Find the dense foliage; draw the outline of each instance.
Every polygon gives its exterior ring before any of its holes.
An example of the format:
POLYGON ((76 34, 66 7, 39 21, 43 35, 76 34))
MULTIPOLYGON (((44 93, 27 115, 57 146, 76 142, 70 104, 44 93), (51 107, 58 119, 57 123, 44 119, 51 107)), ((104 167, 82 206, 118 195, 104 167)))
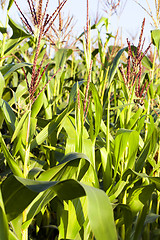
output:
POLYGON ((42 1, 38 1, 37 10, 33 1, 28 1, 31 17, 25 16, 16 1, 10 0, 8 4, 8 10, 6 18, 6 26, 1 26, 0 30, 2 37, 0 41, 0 240, 7 240, 48 239, 103 240, 130 239, 134 240, 143 239, 151 239, 158 240, 160 236, 159 206, 160 200, 160 155, 159 151, 160 143, 160 133, 159 129, 160 119, 160 76, 159 72, 160 42, 160 30, 156 29, 151 32, 151 44, 144 50, 143 32, 145 25, 145 18, 142 24, 138 45, 133 47, 128 39, 124 48, 116 44, 109 45, 109 40, 116 38, 108 33, 108 19, 103 17, 91 27, 88 13, 86 30, 68 46, 60 39, 66 39, 70 44, 69 32, 69 25, 72 19, 67 20, 63 29, 61 11, 67 0, 59 1, 59 5, 53 14, 49 16, 47 12, 48 0, 43 8, 42 1), (10 9, 15 2, 22 18, 23 28, 15 23, 8 15, 10 9), (91 30, 96 31, 96 43, 91 42, 91 30), (106 38, 104 42, 101 38, 101 27, 106 33, 106 38), (52 26, 57 18, 59 19, 59 30, 52 26), (8 36, 8 27, 12 28, 12 36, 8 36), (53 33, 55 39, 50 39, 53 33))

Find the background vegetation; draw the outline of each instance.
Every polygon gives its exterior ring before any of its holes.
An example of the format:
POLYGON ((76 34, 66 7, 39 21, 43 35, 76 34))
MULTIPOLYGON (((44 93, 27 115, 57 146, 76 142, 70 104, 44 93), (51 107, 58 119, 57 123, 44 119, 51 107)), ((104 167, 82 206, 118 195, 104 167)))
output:
MULTIPOLYGON (((160 212, 159 208, 160 198, 160 133, 159 129, 160 119, 160 76, 159 72, 160 44, 159 16, 160 2, 155 0, 156 15, 146 8, 156 28, 151 32, 151 42, 148 47, 144 49, 143 31, 145 27, 145 19, 140 27, 138 44, 134 47, 128 38, 124 46, 118 44, 118 37, 108 33, 109 18, 96 19, 95 23, 91 26, 89 16, 89 4, 87 0, 87 9, 86 26, 83 33, 74 39, 72 35, 73 31, 73 20, 71 16, 63 20, 62 9, 67 0, 58 1, 58 6, 52 14, 48 14, 48 1, 26 1, 31 15, 27 15, 19 7, 18 1, 1 1, 1 5, 7 4, 6 26, 0 25, 1 36, 0 45, 0 239, 6 240, 51 239, 89 240, 93 239, 102 240, 130 239, 134 240, 143 239, 151 239, 158 240, 160 236, 160 212), (12 3, 16 5, 22 20, 22 26, 17 25, 10 17, 9 13, 12 3), (91 33, 94 29, 96 33, 96 41, 91 39, 91 33), (101 37, 102 28, 106 35, 105 42, 101 37), (109 43, 111 39, 114 44, 109 43), (9 28, 12 33, 8 33, 9 28)), ((111 16, 122 5, 120 1, 106 1, 106 11, 111 16)))

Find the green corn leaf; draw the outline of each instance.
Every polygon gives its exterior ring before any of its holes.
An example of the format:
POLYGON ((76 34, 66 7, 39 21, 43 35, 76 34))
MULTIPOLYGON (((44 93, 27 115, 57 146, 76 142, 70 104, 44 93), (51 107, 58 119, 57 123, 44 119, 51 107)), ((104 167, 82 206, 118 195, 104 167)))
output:
POLYGON ((88 198, 84 197, 80 199, 73 199, 72 201, 68 201, 68 203, 69 204, 65 205, 64 211, 67 211, 68 215, 68 219, 67 220, 68 224, 66 229, 64 229, 65 224, 65 220, 64 223, 64 225, 62 225, 63 230, 60 231, 64 232, 64 235, 60 236, 62 235, 58 236, 62 238, 66 237, 68 239, 76 239, 76 237, 77 235, 84 223, 86 218, 87 218, 87 199, 88 198), (66 235, 65 233, 66 230, 66 235))
POLYGON ((90 89, 92 92, 92 96, 94 100, 95 110, 95 131, 93 139, 94 142, 99 132, 100 126, 101 126, 102 116, 102 105, 101 105, 99 96, 96 88, 94 84, 92 83, 90 83, 90 89))
MULTIPOLYGON (((76 131, 75 122, 75 118, 71 116, 69 116, 64 119, 66 120, 62 122, 61 127, 62 128, 64 128, 68 136, 68 138, 73 138, 75 137, 76 139, 76 133, 77 135, 76 131)), ((88 139, 89 137, 88 131, 87 131, 85 127, 83 127, 83 137, 84 139, 88 139)))
POLYGON ((0 239, 5 240, 9 240, 9 231, 7 219, 5 212, 3 201, 1 191, 1 185, 0 187, 0 239))
POLYGON ((14 1, 15 0, 9 0, 8 6, 7 9, 9 11, 14 1))
POLYGON ((50 188, 52 188, 53 193, 57 192, 56 193, 61 199, 68 200, 83 196, 85 195, 85 192, 83 188, 79 183, 74 180, 67 180, 59 182, 36 181, 28 179, 13 177, 15 176, 9 176, 2 184, 2 194, 4 202, 6 212, 8 220, 12 220, 17 217, 20 213, 22 213, 27 206, 34 200, 39 193, 49 189, 50 188))
POLYGON ((103 179, 104 189, 106 190, 111 186, 112 180, 112 161, 111 154, 108 152, 107 151, 105 147, 104 147, 100 149, 101 159, 103 170, 103 179))
MULTIPOLYGON (((122 90, 123 90, 123 94, 125 97, 126 102, 128 102, 129 96, 127 88, 125 84, 120 70, 119 69, 118 67, 117 71, 118 77, 121 82, 122 90)), ((131 105, 129 104, 123 104, 123 107, 131 105)), ((114 109, 119 108, 117 109, 122 108, 122 106, 119 106, 115 107, 116 108, 114 109)))
POLYGON ((68 109, 65 109, 57 118, 53 120, 45 127, 43 129, 36 137, 31 143, 31 149, 32 149, 41 144, 51 135, 54 130, 58 128, 60 124, 65 117, 66 116, 69 114, 68 109))
POLYGON ((5 50, 4 55, 8 55, 13 52, 13 51, 21 42, 23 40, 28 37, 30 37, 30 34, 26 33, 22 27, 21 27, 17 24, 9 17, 9 24, 13 31, 13 33, 10 39, 8 39, 5 46, 5 50))
POLYGON ((81 197, 86 195, 88 202, 88 215, 91 227, 94 234, 97 240, 105 239, 112 240, 117 240, 116 230, 113 217, 113 213, 111 205, 107 196, 102 190, 85 185, 74 180, 67 180, 59 182, 51 182, 35 181, 18 177, 10 176, 2 184, 2 194, 4 201, 6 212, 8 219, 13 219, 15 216, 20 214, 33 200, 38 194, 38 193, 46 190, 50 188, 57 194, 59 198, 65 200, 69 200, 81 197), (9 188, 10 184, 12 184, 12 188, 9 188))
MULTIPOLYGON (((90 165, 91 163, 89 159, 85 154, 81 153, 70 153, 66 155, 62 158, 62 159, 59 165, 56 166, 42 173, 41 174, 38 179, 38 180, 43 181, 56 180, 63 180, 68 178, 68 174, 72 167, 73 167, 73 171, 75 174, 76 170, 76 167, 78 167, 78 163, 80 162, 80 159, 85 159, 90 165), (62 176, 61 177, 61 178, 58 177, 62 176), (63 176, 62 174, 63 171, 63 176)), ((73 174, 72 176, 70 175, 71 178, 73 178, 73 174)))
POLYGON ((9 240, 19 240, 19 238, 17 238, 17 236, 12 232, 14 231, 9 230, 9 240))
POLYGON ((68 136, 68 138, 72 138, 74 135, 76 138, 76 133, 75 122, 75 118, 71 117, 73 116, 69 116, 65 119, 66 120, 62 122, 61 127, 62 128, 64 128, 68 136))
POLYGON ((14 219, 20 214, 21 214, 26 207, 32 202, 37 195, 37 193, 35 192, 30 191, 29 189, 24 187, 24 185, 19 182, 15 177, 11 176, 10 175, 2 184, 2 196, 4 201, 5 209, 8 220, 9 221, 13 220, 14 219))
POLYGON ((143 167, 144 163, 147 158, 149 154, 150 146, 150 141, 148 141, 144 146, 136 162, 135 167, 135 169, 138 173, 143 167))
POLYGON ((115 157, 116 163, 115 170, 115 174, 116 174, 118 167, 119 162, 125 149, 127 145, 128 139, 128 137, 131 132, 130 130, 122 129, 120 129, 117 133, 117 135, 115 139, 114 155, 115 157))
POLYGON ((8 228, 8 224, 7 220, 5 216, 5 214, 1 206, 0 207, 0 239, 7 240, 9 239, 8 228))
POLYGON ((6 34, 7 32, 7 28, 3 27, 0 27, 0 31, 2 34, 6 34))
POLYGON ((87 196, 88 204, 88 215, 91 227, 92 230, 97 240, 103 240, 101 239, 111 240, 115 240, 117 239, 117 235, 115 226, 114 221, 112 207, 106 194, 102 191, 96 188, 93 188, 83 184, 81 184, 84 188, 87 196))
MULTIPOLYGON (((52 168, 46 171, 42 172, 40 176, 39 175, 38 180, 43 181, 50 181, 48 180, 56 181, 65 180, 71 178, 73 179, 75 174, 78 170, 78 165, 80 161, 81 158, 86 159, 87 162, 90 163, 90 161, 85 154, 79 153, 72 153, 68 154, 64 157, 59 165, 52 168)), ((32 202, 29 207, 27 218, 27 221, 23 224, 23 228, 24 228, 28 227, 33 218, 41 209, 43 207, 54 197, 54 193, 49 190, 48 190, 44 193, 40 193, 32 202)), ((88 179, 88 169, 87 172, 87 176, 86 176, 88 179)), ((93 168, 92 167, 92 172, 94 172, 93 168)))
POLYGON ((37 116, 43 105, 43 91, 38 97, 34 103, 32 107, 31 114, 32 117, 35 118, 37 116))
POLYGON ((13 142, 15 138, 16 138, 20 131, 28 115, 30 111, 28 111, 30 110, 26 111, 18 123, 12 136, 11 142, 13 142))
POLYGON ((143 110, 140 106, 138 110, 132 117, 131 117, 127 125, 127 129, 132 129, 138 120, 140 118, 143 111, 143 110))
POLYGON ((11 63, 0 67, 0 70, 3 76, 13 67, 13 64, 11 63))
POLYGON ((5 55, 8 54, 13 51, 13 49, 17 47, 20 43, 20 42, 26 38, 31 36, 30 34, 26 33, 22 27, 17 24, 9 17, 9 24, 13 31, 13 33, 11 37, 7 42, 5 46, 5 55))
POLYGON ((133 168, 135 164, 136 156, 138 150, 139 144, 139 136, 138 132, 134 131, 132 131, 129 136, 128 143, 128 154, 127 159, 128 163, 127 161, 127 167, 125 168, 131 169, 133 168))
POLYGON ((63 49, 59 49, 56 53, 54 58, 56 66, 57 71, 60 67, 63 67, 66 61, 66 60, 72 53, 73 52, 72 49, 65 49, 61 48, 63 49))
POLYGON ((152 69, 153 65, 153 64, 147 56, 144 56, 142 60, 142 62, 143 66, 149 69, 152 69))
POLYGON ((31 116, 30 123, 30 127, 29 140, 28 138, 29 145, 33 139, 34 135, 35 135, 37 123, 37 119, 32 117, 31 116))
POLYGON ((5 85, 5 81, 2 74, 1 73, 0 71, 0 87, 1 85, 0 90, 0 100, 2 97, 3 92, 5 85))
POLYGON ((120 179, 116 184, 116 185, 113 186, 111 190, 107 191, 107 193, 111 202, 113 202, 120 194, 123 190, 127 183, 127 182, 120 179))
POLYGON ((151 195, 155 188, 155 186, 153 185, 145 185, 147 186, 134 187, 130 190, 128 200, 127 198, 127 203, 131 210, 133 214, 134 215, 140 211, 141 211, 144 206, 145 205, 147 201, 149 201, 151 195))
POLYGON ((139 146, 139 136, 138 132, 126 129, 121 129, 119 130, 118 131, 115 140, 114 154, 115 156, 116 161, 115 170, 115 175, 116 177, 118 167, 121 159, 123 156, 123 162, 125 161, 126 168, 124 169, 133 168, 135 164, 135 160, 137 151, 139 146), (128 153, 124 160, 124 158, 123 154, 126 149, 126 146, 128 149, 128 153))
POLYGON ((140 214, 139 214, 135 230, 134 234, 134 238, 132 239, 136 240, 140 238, 139 237, 144 227, 144 223, 147 215, 148 207, 146 203, 140 212, 140 214))
POLYGON ((19 69, 23 67, 30 67, 33 65, 29 63, 17 63, 15 64, 14 64, 4 76, 4 79, 6 79, 14 72, 19 69))
POLYGON ((154 121, 151 115, 150 117, 150 123, 148 125, 148 130, 147 139, 145 143, 135 164, 135 169, 138 173, 143 168, 145 161, 149 155, 150 154, 154 152, 155 148, 157 143, 158 135, 157 129, 154 123, 154 121))
POLYGON ((11 240, 12 239, 22 239, 22 231, 21 227, 22 223, 22 215, 19 215, 18 217, 11 221, 12 229, 12 234, 13 232, 12 236, 10 232, 9 232, 11 240))
POLYGON ((123 53, 126 49, 127 48, 124 48, 120 50, 119 51, 113 61, 110 67, 108 75, 109 82, 111 83, 117 70, 120 60, 121 57, 123 53))
POLYGON ((160 177, 150 177, 148 178, 152 181, 151 182, 155 184, 158 191, 160 191, 160 177))
MULTIPOLYGON (((95 166, 95 157, 94 153, 95 149, 94 143, 89 139, 83 138, 82 136, 82 145, 81 145, 82 147, 81 152, 82 152, 89 158, 92 165, 93 166, 95 166)), ((65 150, 65 154, 72 153, 72 152, 76 152, 77 148, 76 150, 76 135, 72 134, 72 138, 70 137, 67 138, 65 150)))
POLYGON ((15 132, 15 127, 16 117, 13 111, 8 103, 2 99, 0 99, 0 107, 2 111, 3 115, 8 127, 11 134, 13 134, 14 130, 15 132))
POLYGON ((160 219, 160 215, 152 213, 150 213, 146 216, 145 223, 143 224, 147 225, 146 224, 155 222, 159 217, 160 219))
POLYGON ((28 94, 28 90, 27 85, 25 80, 20 83, 18 85, 16 89, 16 91, 12 99, 8 102, 11 107, 12 105, 17 103, 18 99, 25 94, 28 94))
POLYGON ((133 216, 131 211, 129 207, 130 206, 128 206, 125 204, 118 204, 117 209, 119 211, 121 211, 122 216, 121 220, 122 218, 122 222, 124 222, 125 226, 125 238, 123 239, 130 239, 131 235, 132 229, 133 216))
POLYGON ((145 173, 139 173, 135 171, 132 169, 127 169, 125 173, 123 175, 122 179, 125 180, 126 180, 128 175, 133 175, 134 173, 134 175, 139 177, 140 178, 148 178, 149 176, 145 173))
MULTIPOLYGON (((75 85, 72 86, 71 92, 70 90, 69 100, 68 109, 71 105, 72 103, 73 105, 74 100, 77 95, 77 82, 73 84, 75 85)), ((84 81, 79 81, 78 83, 79 89, 81 85, 87 81, 82 80, 84 81)))
POLYGON ((37 215, 41 210, 42 209, 57 195, 55 194, 49 189, 44 192, 39 193, 31 203, 28 207, 27 210, 28 210, 27 213, 27 220, 23 223, 22 228, 23 229, 24 229, 28 228, 32 221, 35 215, 37 215))
POLYGON ((151 32, 151 36, 153 44, 155 45, 158 51, 159 54, 160 46, 160 30, 158 29, 153 30, 151 32))
POLYGON ((0 135, 0 143, 3 153, 8 164, 11 170, 16 176, 23 177, 22 171, 21 170, 17 164, 14 160, 14 159, 8 150, 3 138, 1 132, 0 135))

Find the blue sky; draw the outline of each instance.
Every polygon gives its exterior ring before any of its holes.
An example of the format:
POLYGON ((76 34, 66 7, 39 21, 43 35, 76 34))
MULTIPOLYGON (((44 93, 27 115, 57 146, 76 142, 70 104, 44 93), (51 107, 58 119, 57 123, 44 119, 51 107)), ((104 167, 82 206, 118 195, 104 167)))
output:
MULTIPOLYGON (((150 18, 142 8, 133 0, 127 0, 124 10, 120 16, 119 18, 116 14, 111 17, 109 28, 109 32, 115 33, 118 27, 120 28, 122 32, 123 42, 126 43, 126 39, 127 37, 131 40, 132 40, 132 36, 137 36, 136 43, 138 40, 139 35, 140 31, 140 28, 144 17, 146 17, 146 21, 144 34, 146 38, 146 42, 150 42, 150 30, 154 28, 150 26, 151 20, 150 18)), ((76 24, 75 29, 75 33, 76 31, 78 36, 81 32, 82 32, 86 22, 86 0, 69 0, 66 4, 63 9, 66 15, 69 13, 74 16, 76 24)), ((108 15, 103 11, 102 2, 108 1, 106 0, 89 0, 90 10, 90 16, 92 23, 94 18, 95 19, 98 7, 98 1, 99 3, 99 15, 104 15, 102 16, 108 17, 108 15)), ((15 7, 16 6, 13 6, 10 12, 10 16, 16 21, 18 21, 18 13, 15 7)), ((52 13, 56 7, 58 0, 50 0, 50 4, 49 9, 52 13)), ((24 0, 17 0, 17 1, 20 5, 22 9, 26 11, 25 2, 28 2, 24 0)), ((146 8, 147 8, 146 1, 144 0, 136 0, 141 4, 146 8)), ((4 21, 5 13, 1 11, 0 10, 0 15, 2 18, 4 23, 4 21)), ((154 0, 148 0, 148 1, 152 7, 154 0)), ((121 1, 123 5, 126 0, 121 0, 121 1)))
MULTIPOLYGON (((116 14, 111 17, 109 29, 110 32, 115 33, 118 27, 122 30, 123 41, 125 44, 127 36, 130 40, 132 36, 137 36, 136 41, 137 43, 138 39, 141 25, 144 17, 146 18, 146 22, 144 32, 144 34, 146 38, 146 42, 150 42, 150 30, 154 28, 149 24, 151 23, 151 19, 150 18, 144 10, 133 0, 127 0, 124 10, 120 16, 119 18, 116 14)), ((86 16, 86 0, 68 0, 68 3, 66 7, 66 10, 73 14, 77 20, 77 24, 76 29, 80 30, 79 29, 83 30, 83 26, 85 26, 86 16)), ((108 17, 106 13, 103 10, 103 8, 101 2, 105 2, 105 0, 91 0, 89 1, 90 5, 90 16, 91 20, 95 19, 97 11, 98 1, 99 3, 99 11, 100 15, 102 15, 106 17, 108 17)), ((147 5, 145 0, 139 0, 138 2, 141 3, 147 10, 147 5)), ((153 5, 154 0, 148 0, 148 1, 152 7, 153 5)), ((126 0, 121 0, 122 4, 124 4, 126 0)))
MULTIPOLYGON (((126 38, 133 39, 130 37, 134 36, 138 36, 137 37, 135 41, 137 42, 139 37, 140 29, 144 17, 146 18, 146 22, 144 31, 144 35, 146 38, 146 43, 150 42, 150 32, 153 28, 151 25, 152 20, 151 19, 148 15, 134 0, 121 0, 122 4, 122 5, 126 2, 126 3, 125 7, 119 18, 115 13, 112 17, 111 17, 109 29, 110 32, 115 33, 118 27, 120 28, 122 32, 123 42, 126 43, 126 38)), ((74 15, 77 19, 77 29, 81 29, 85 24, 86 18, 86 0, 68 0, 67 10, 74 14, 74 15), (69 7, 69 3, 72 3, 70 9, 69 7)), ((98 1, 99 3, 99 9, 100 15, 104 15, 102 16, 108 17, 106 13, 103 11, 102 2, 104 2, 107 0, 89 0, 90 6, 90 16, 91 20, 96 18, 95 17, 97 12, 98 1)), ((136 0, 147 9, 148 9, 147 4, 145 0, 136 0)), ((153 6, 154 0, 148 0, 148 4, 149 3, 152 8, 153 6)))

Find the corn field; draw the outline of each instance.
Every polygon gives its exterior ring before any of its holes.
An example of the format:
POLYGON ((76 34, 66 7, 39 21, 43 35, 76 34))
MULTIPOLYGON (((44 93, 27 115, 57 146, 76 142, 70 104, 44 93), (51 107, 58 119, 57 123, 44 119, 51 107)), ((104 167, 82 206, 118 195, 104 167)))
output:
MULTIPOLYGON (((27 0, 29 15, 20 7, 19 0, 0 1, 2 9, 7 5, 6 25, 0 24, 1 39, 0 44, 0 240, 133 240, 160 240, 160 97, 160 1, 153 1, 156 9, 155 15, 151 12, 150 5, 145 10, 155 26, 150 35, 150 42, 146 48, 144 35, 145 23, 145 17, 139 28, 139 39, 137 44, 133 44, 129 38, 124 44, 119 44, 118 37, 108 33, 110 18, 122 5, 122 1, 104 1, 104 15, 108 14, 108 17, 102 17, 91 24, 89 13, 89 0, 86 1, 87 10, 86 25, 83 32, 74 38, 74 20, 72 16, 63 17, 67 0, 58 0, 58 7, 50 14, 48 10, 49 0, 27 0), (21 20, 20 26, 8 15, 14 4, 21 20), (91 38, 93 29, 96 34, 96 41, 91 38), (102 39, 101 31, 102 27, 106 37, 102 39)), ((137 7, 143 7, 140 3, 137 7)))

